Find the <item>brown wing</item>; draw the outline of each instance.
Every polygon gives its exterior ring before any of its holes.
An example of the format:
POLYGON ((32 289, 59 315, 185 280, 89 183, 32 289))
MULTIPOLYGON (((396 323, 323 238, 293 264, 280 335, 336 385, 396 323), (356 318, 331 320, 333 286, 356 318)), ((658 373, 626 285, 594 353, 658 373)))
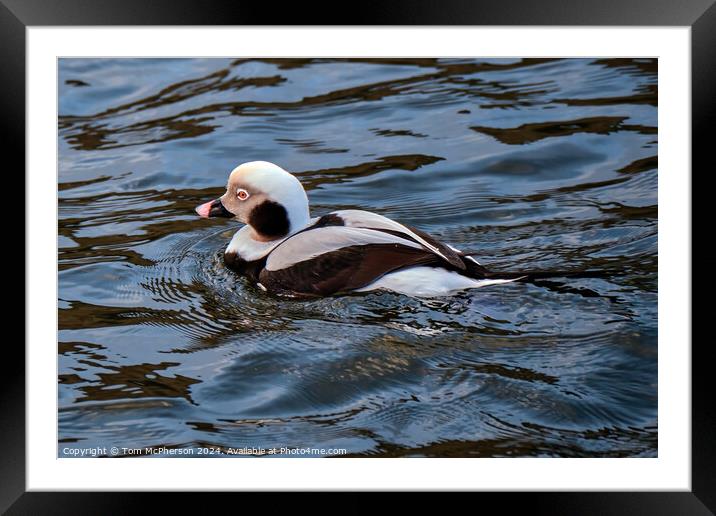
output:
POLYGON ((465 269, 465 265, 462 258, 462 254, 434 238, 434 237, 423 231, 411 226, 405 226, 411 231, 430 244, 439 250, 441 254, 443 254, 449 263, 459 269, 465 269))
POLYGON ((343 224, 347 226, 365 228, 386 233, 415 242, 423 246, 428 250, 434 253, 448 264, 458 270, 465 270, 466 266, 459 253, 448 246, 438 241, 433 237, 424 232, 397 222, 393 220, 378 214, 361 210, 349 210, 336 211, 322 218, 327 220, 323 223, 332 225, 343 224))
POLYGON ((421 265, 440 265, 443 261, 433 253, 423 249, 394 244, 370 244, 344 247, 277 270, 263 269, 259 276, 259 280, 270 292, 307 296, 323 296, 350 291, 366 286, 387 273, 406 267, 421 265))
POLYGON ((476 278, 480 279, 489 273, 487 269, 475 260, 470 258, 461 251, 458 251, 440 242, 430 235, 421 230, 415 228, 411 226, 406 226, 413 232, 432 245, 439 249, 445 256, 449 258, 449 262, 454 265, 455 260, 460 260, 462 266, 457 268, 464 271, 464 273, 476 278))

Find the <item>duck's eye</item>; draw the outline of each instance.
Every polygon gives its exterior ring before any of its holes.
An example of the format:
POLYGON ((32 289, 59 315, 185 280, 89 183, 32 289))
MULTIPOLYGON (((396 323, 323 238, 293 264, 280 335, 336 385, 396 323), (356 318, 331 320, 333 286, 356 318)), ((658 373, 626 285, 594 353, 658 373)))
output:
POLYGON ((238 189, 237 193, 237 197, 241 200, 244 200, 248 199, 250 195, 246 190, 242 189, 238 189))

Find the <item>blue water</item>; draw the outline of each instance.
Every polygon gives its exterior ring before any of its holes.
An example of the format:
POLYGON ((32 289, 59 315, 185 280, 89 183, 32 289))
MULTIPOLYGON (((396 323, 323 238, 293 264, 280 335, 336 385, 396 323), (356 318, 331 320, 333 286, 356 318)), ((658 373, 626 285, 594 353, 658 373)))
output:
POLYGON ((309 456, 331 455, 318 449, 344 449, 347 455, 473 457, 532 456, 657 456, 657 63, 650 59, 394 59, 390 60, 260 59, 61 59, 59 63, 59 330, 58 334, 59 456, 70 456, 82 448, 115 446, 168 457, 170 449, 209 450, 221 457, 243 447, 310 449, 309 456), (478 251, 477 258, 491 269, 586 269, 602 271, 606 277, 498 285, 429 301, 384 292, 297 302, 269 297, 224 267, 220 254, 238 225, 231 221, 198 219, 192 208, 222 193, 230 169, 250 160, 270 160, 296 174, 306 187, 314 215, 345 208, 365 208, 417 227, 456 247, 478 251))

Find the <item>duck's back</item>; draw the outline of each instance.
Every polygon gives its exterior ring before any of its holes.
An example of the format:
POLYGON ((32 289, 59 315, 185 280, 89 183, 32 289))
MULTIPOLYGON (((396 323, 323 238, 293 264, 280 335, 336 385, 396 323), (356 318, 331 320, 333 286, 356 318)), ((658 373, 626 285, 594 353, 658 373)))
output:
POLYGON ((345 210, 331 213, 320 218, 310 227, 291 236, 274 248, 267 256, 265 264, 258 277, 260 284, 268 290, 277 293, 310 296, 322 296, 353 291, 363 289, 388 274, 399 270, 421 266, 437 268, 446 271, 468 274, 470 278, 480 277, 482 267, 455 250, 437 241, 428 235, 376 214, 358 210, 345 210))

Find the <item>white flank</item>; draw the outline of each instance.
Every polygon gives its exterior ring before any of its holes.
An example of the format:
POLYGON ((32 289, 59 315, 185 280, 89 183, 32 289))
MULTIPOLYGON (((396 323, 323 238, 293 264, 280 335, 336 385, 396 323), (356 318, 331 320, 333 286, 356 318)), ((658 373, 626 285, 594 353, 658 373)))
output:
POLYGON ((462 290, 512 282, 517 279, 475 279, 464 276, 459 273, 436 267, 417 266, 387 274, 365 287, 355 290, 359 292, 363 292, 382 289, 388 290, 415 297, 436 297, 449 295, 462 290))

